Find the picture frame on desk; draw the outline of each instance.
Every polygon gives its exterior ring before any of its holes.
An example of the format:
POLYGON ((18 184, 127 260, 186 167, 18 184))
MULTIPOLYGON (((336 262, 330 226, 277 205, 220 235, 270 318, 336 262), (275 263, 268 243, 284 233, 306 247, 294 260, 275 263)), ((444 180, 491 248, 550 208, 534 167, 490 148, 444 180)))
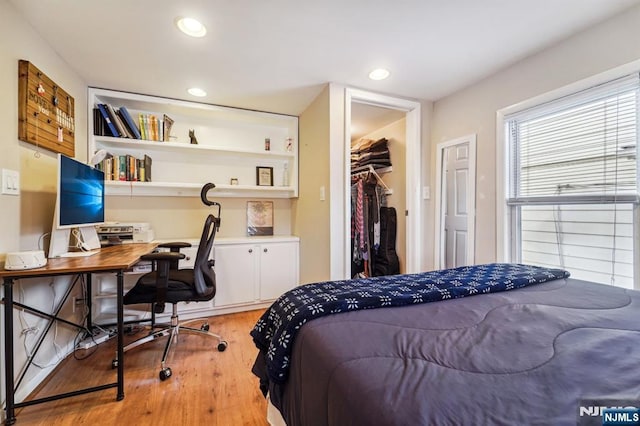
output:
POLYGON ((273 167, 257 166, 256 169, 256 186, 273 186, 273 167))

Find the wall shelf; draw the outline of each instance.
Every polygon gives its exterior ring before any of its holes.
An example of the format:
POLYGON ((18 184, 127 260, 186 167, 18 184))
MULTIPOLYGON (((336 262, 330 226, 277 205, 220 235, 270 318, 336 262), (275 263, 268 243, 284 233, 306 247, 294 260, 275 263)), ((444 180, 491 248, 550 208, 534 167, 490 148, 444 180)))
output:
POLYGON ((220 197, 282 198, 294 198, 298 196, 298 117, 212 105, 102 89, 89 88, 88 107, 88 152, 90 157, 99 150, 105 150, 114 157, 142 159, 146 156, 151 157, 151 182, 145 182, 114 179, 106 181, 106 196, 199 196, 200 190, 206 182, 216 183, 215 196, 220 197), (156 141, 98 135, 94 134, 94 109, 99 104, 108 104, 115 110, 125 107, 134 120, 141 115, 170 116, 174 121, 168 141, 156 141), (257 186, 256 167, 272 168, 273 186, 257 186), (192 129, 199 143, 191 145, 189 135, 192 129), (269 150, 265 149, 267 137, 270 141, 269 150), (237 185, 230 184, 232 178, 238 181, 237 185))
MULTIPOLYGON (((124 181, 106 181, 105 190, 107 196, 174 196, 178 197, 183 196, 189 197, 194 196, 199 196, 202 186, 208 182, 195 183, 173 182, 146 182, 124 181)), ((210 191, 215 197, 270 198, 290 198, 294 197, 297 191, 293 186, 270 186, 240 185, 220 184, 216 183, 216 188, 210 191)))

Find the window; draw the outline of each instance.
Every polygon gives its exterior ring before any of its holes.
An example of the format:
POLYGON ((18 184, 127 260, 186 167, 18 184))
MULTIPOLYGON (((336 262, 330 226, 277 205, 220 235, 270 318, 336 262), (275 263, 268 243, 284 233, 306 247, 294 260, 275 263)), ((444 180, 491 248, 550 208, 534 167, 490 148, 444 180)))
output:
POLYGON ((634 278, 637 274, 638 254, 634 248, 634 237, 640 230, 638 220, 638 162, 636 152, 639 127, 639 77, 635 74, 505 116, 505 130, 508 143, 508 193, 506 201, 509 219, 510 261, 564 268, 571 272, 572 277, 629 288, 634 288, 634 278))

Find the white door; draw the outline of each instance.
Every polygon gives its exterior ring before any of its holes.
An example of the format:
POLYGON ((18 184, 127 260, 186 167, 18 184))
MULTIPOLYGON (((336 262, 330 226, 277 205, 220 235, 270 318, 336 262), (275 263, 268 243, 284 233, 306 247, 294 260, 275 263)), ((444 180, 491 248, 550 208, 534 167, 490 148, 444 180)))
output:
POLYGON ((437 167, 438 189, 436 203, 438 215, 436 219, 436 250, 435 265, 439 268, 450 268, 474 264, 475 237, 475 134, 438 145, 438 160, 437 167))
POLYGON ((444 229, 445 243, 445 267, 450 268, 467 265, 468 233, 468 210, 467 202, 469 171, 469 147, 467 143, 446 148, 444 155, 444 186, 443 190, 445 201, 444 229))

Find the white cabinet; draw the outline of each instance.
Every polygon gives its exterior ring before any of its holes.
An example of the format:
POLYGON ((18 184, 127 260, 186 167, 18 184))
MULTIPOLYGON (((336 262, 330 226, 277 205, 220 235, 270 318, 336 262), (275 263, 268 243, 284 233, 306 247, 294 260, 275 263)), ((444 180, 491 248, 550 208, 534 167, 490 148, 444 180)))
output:
POLYGON ((215 250, 217 286, 217 294, 214 300, 215 308, 229 307, 247 305, 261 306, 272 301, 288 290, 298 285, 299 277, 299 240, 295 237, 267 237, 263 238, 228 240, 216 243, 215 250))
POLYGON ((260 273, 259 276, 260 281, 259 286, 259 300, 264 301, 274 300, 282 294, 298 285, 298 243, 277 243, 266 243, 259 246, 260 263, 259 268, 260 273))
POLYGON ((298 196, 298 118, 294 116, 255 111, 100 89, 90 88, 88 95, 88 149, 90 160, 94 153, 102 149, 119 158, 144 159, 145 155, 151 159, 151 182, 115 180, 108 180, 106 187, 107 195, 148 196, 197 196, 203 184, 209 182, 216 183, 216 197, 294 198, 298 196), (94 135, 94 109, 98 104, 111 106, 114 110, 126 109, 135 122, 138 117, 170 117, 173 121, 168 141, 156 141, 108 136, 94 135), (273 185, 257 185, 257 167, 271 168, 273 185), (193 130, 198 144, 192 144, 189 135, 193 130))
MULTIPOLYGON (((178 311, 181 318, 185 319, 260 308, 267 306, 283 293, 299 285, 299 238, 291 236, 265 237, 217 238, 213 250, 215 261, 216 283, 216 295, 212 301, 185 303, 178 303, 178 311)), ((92 274, 92 313, 94 324, 114 324, 116 316, 116 278, 114 274, 100 274, 92 274)), ((199 241, 194 239, 173 239, 190 243, 193 245, 180 251, 187 256, 178 263, 180 268, 193 268, 199 241)), ((149 305, 125 305, 125 321, 150 318, 149 305)), ((150 271, 150 265, 138 264, 136 270, 125 273, 124 293, 134 286, 141 274, 150 271)), ((159 320, 165 320, 171 313, 169 304, 164 313, 157 316, 159 320)))

